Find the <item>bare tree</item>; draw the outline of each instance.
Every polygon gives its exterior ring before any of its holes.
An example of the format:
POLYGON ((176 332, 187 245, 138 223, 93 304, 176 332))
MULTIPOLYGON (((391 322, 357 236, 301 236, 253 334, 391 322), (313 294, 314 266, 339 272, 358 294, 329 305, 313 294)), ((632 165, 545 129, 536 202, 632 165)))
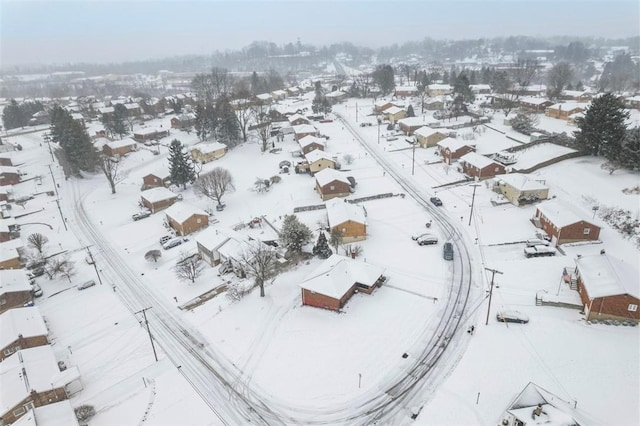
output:
POLYGON ((217 201, 218 205, 222 205, 221 200, 225 193, 235 191, 232 174, 226 169, 218 167, 211 171, 201 175, 194 183, 194 187, 197 192, 213 200, 217 201))
POLYGON ((187 281, 194 283, 196 279, 201 273, 204 268, 201 260, 198 255, 192 255, 182 254, 180 258, 177 262, 173 269, 179 279, 187 281))
POLYGON ((48 238, 42 234, 38 233, 32 233, 27 238, 27 242, 29 246, 37 250, 41 257, 44 253, 45 245, 49 242, 48 238))
POLYGON ((156 263, 161 257, 162 256, 161 251, 156 249, 157 250, 151 250, 146 253, 144 257, 148 262, 152 262, 156 263))
POLYGON ((101 154, 98 163, 100 168, 103 172, 109 183, 112 193, 112 194, 116 194, 116 185, 121 182, 127 177, 127 173, 124 172, 119 169, 120 163, 117 159, 114 159, 106 155, 101 154))
POLYGON ((239 261, 245 274, 253 278, 255 285, 260 288, 260 297, 264 297, 265 293, 264 288, 265 284, 277 274, 277 253, 273 248, 257 241, 252 247, 244 252, 240 257, 239 261))
POLYGON ((252 104, 248 97, 242 97, 234 100, 235 117, 243 139, 243 143, 247 141, 248 129, 249 124, 253 117, 252 104))
POLYGON ((566 86, 571 83, 574 75, 574 72, 570 64, 566 62, 559 62, 550 69, 547 75, 547 80, 548 88, 547 92, 549 97, 553 99, 559 97, 566 86))
POLYGON ((66 277, 71 284, 71 278, 76 274, 75 265, 73 262, 67 259, 63 259, 60 269, 60 274, 66 277))
POLYGON ((330 233, 329 240, 330 244, 335 248, 335 251, 337 254, 339 246, 343 243, 343 238, 342 234, 338 228, 332 228, 330 233))
POLYGON ((609 175, 612 175, 615 171, 620 169, 623 168, 620 162, 613 160, 609 160, 601 164, 600 168, 609 172, 609 175))
POLYGON ((531 59, 519 59, 514 66, 506 76, 510 89, 509 91, 502 96, 500 102, 505 116, 509 115, 510 112, 518 106, 519 98, 526 92, 527 88, 531 83, 538 69, 538 61, 531 59))
POLYGON ((50 280, 54 278, 59 274, 67 274, 67 271, 73 271, 73 266, 69 260, 65 257, 55 257, 48 260, 44 268, 45 273, 50 280))
POLYGON ((262 144, 262 152, 266 152, 268 149, 268 143, 271 136, 272 125, 271 122, 271 118, 269 114, 269 109, 262 105, 254 106, 252 111, 255 122, 256 131, 260 140, 262 144))
POLYGON ((358 91, 359 96, 364 98, 368 97, 373 83, 373 79, 371 73, 363 73, 354 77, 354 82, 356 87, 358 91))
POLYGON ((194 78, 191 84, 192 88, 196 93, 200 99, 209 104, 215 104, 215 101, 222 96, 225 96, 229 94, 233 85, 233 80, 227 69, 221 68, 215 68, 214 66, 209 74, 197 74, 194 78))
POLYGON ((359 245, 348 244, 343 246, 343 249, 346 256, 355 257, 353 258, 358 257, 362 254, 363 250, 363 247, 359 245))

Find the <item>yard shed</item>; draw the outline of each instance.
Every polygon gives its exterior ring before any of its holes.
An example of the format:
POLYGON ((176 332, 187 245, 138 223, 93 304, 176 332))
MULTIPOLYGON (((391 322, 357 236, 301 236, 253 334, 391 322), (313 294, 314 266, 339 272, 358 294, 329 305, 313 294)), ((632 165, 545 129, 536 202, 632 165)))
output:
POLYGON ((541 181, 533 179, 526 175, 519 173, 509 173, 496 178, 496 184, 495 189, 514 205, 517 206, 534 203, 548 198, 549 192, 549 187, 541 181))
POLYGON ((313 174, 318 172, 327 168, 335 169, 338 167, 336 161, 327 153, 321 150, 316 149, 306 153, 305 158, 309 165, 309 171, 313 174))
POLYGON ((544 230, 557 244, 561 244, 580 241, 598 240, 601 228, 585 219, 583 215, 572 205, 557 199, 552 199, 539 204, 532 220, 534 225, 544 230))
POLYGON ((142 204, 153 213, 155 213, 172 205, 177 201, 178 195, 167 188, 163 187, 156 187, 143 191, 140 195, 142 204))
POLYGON ((329 226, 332 230, 337 229, 340 233, 344 243, 348 243, 365 240, 367 231, 366 213, 363 206, 353 203, 349 203, 344 200, 335 198, 325 202, 327 213, 329 226))
POLYGON ((586 320, 603 320, 607 319, 640 321, 640 312, 637 308, 640 304, 640 272, 636 266, 608 254, 603 253, 599 255, 581 256, 576 259, 576 272, 578 289, 584 309, 586 320))
POLYGON ((456 160, 468 153, 475 151, 475 147, 469 144, 464 141, 456 139, 449 137, 447 137, 437 142, 438 151, 441 157, 446 164, 451 164, 453 160, 456 160))
POLYGON ((426 148, 436 146, 439 141, 443 140, 448 137, 448 133, 441 130, 437 130, 427 126, 424 126, 419 128, 414 131, 414 135, 418 143, 422 148, 426 148))
POLYGON ((16 269, 14 270, 0 270, 0 313, 2 313, 13 308, 19 308, 32 301, 32 288, 30 285, 25 271, 21 269, 16 269))
POLYGON ((202 143, 195 146, 190 150, 190 154, 194 161, 202 163, 206 163, 211 161, 216 160, 224 156, 228 150, 227 146, 225 144, 218 142, 211 142, 209 143, 202 143))
POLYGON ((316 189, 318 193, 324 201, 337 197, 347 197, 350 193, 350 183, 346 175, 331 168, 326 168, 315 174, 316 182, 316 189))
POLYGON ((480 180, 489 178, 506 173, 505 166, 475 152, 470 152, 460 157, 459 162, 462 173, 472 178, 476 178, 480 180))
POLYGON ((386 277, 383 275, 384 269, 361 261, 334 254, 327 259, 301 282, 302 304, 337 311, 341 309, 355 292, 371 293, 386 281, 386 277))
POLYGON ((8 310, 0 315, 0 362, 20 349, 25 349, 49 344, 47 327, 37 307, 26 307, 8 310))
POLYGON ((199 208, 183 202, 172 204, 165 212, 166 218, 169 225, 175 230, 177 234, 182 236, 190 234, 208 226, 208 215, 206 212, 199 208))

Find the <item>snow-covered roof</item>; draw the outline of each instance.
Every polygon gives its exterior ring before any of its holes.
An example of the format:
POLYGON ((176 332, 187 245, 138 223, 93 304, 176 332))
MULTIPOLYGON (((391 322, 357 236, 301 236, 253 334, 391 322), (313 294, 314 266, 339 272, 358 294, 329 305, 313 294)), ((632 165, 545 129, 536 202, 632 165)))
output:
POLYGON ((556 198, 551 200, 546 201, 537 205, 537 209, 557 227, 562 227, 583 221, 590 223, 573 205, 556 198))
POLYGON ((378 101, 374 102, 374 106, 377 108, 380 108, 387 105, 393 105, 391 101, 390 100, 386 100, 382 99, 380 100, 376 100, 378 101))
POLYGON ((0 232, 5 232, 3 233, 10 232, 10 227, 14 227, 17 225, 14 217, 10 217, 5 219, 0 219, 0 232))
POLYGON ((434 124, 438 124, 438 121, 429 117, 409 117, 398 120, 398 124, 411 127, 422 126, 426 126, 434 124))
POLYGON ((465 162, 477 168, 481 169, 496 163, 494 161, 482 155, 475 152, 469 152, 461 157, 460 160, 461 162, 465 162))
POLYGON ((156 133, 162 132, 165 130, 160 129, 148 128, 146 129, 142 129, 134 132, 134 135, 138 135, 145 136, 152 135, 156 133))
POLYGON ((448 84, 431 84, 427 86, 429 90, 452 90, 452 86, 448 84))
POLYGON ((179 223, 182 223, 194 215, 199 215, 208 216, 208 214, 203 210, 195 206, 183 202, 179 202, 174 204, 165 210, 165 214, 172 219, 179 223))
POLYGON ((0 174, 8 173, 11 174, 19 174, 19 170, 18 167, 10 166, 0 166, 0 174))
POLYGON ((299 140, 299 143, 302 148, 304 148, 309 145, 314 143, 320 145, 325 146, 326 139, 317 137, 312 135, 307 135, 299 140))
POLYGON ((471 84, 469 86, 472 91, 487 90, 491 90, 491 89, 490 85, 486 84, 471 84))
POLYGON ((98 112, 101 114, 105 114, 112 113, 115 111, 114 107, 106 107, 102 108, 98 108, 98 112))
POLYGON ((292 126, 292 128, 295 134, 312 133, 316 133, 317 131, 315 127, 313 125, 309 124, 302 124, 300 125, 292 126))
POLYGON ((173 117, 179 121, 192 121, 196 119, 196 115, 193 113, 185 113, 173 117))
POLYGON ((447 133, 443 133, 443 131, 426 126, 423 126, 414 131, 414 135, 415 135, 423 137, 428 137, 432 135, 438 133, 445 134, 447 133))
POLYGON ((562 103, 559 103, 549 106, 548 109, 553 110, 571 111, 576 109, 580 109, 584 110, 588 107, 589 103, 571 102, 566 102, 562 103))
POLYGON ((163 187, 155 187, 141 192, 140 196, 146 200, 151 203, 155 203, 161 201, 173 199, 177 198, 177 194, 176 194, 167 188, 163 187))
POLYGON ((345 174, 337 171, 331 168, 326 168, 314 174, 318 184, 322 187, 336 180, 349 184, 350 184, 345 174))
POLYGON ((286 96, 287 92, 284 90, 276 90, 271 92, 271 94, 275 96, 286 96))
POLYGON ((334 254, 327 259, 304 280, 300 285, 301 288, 325 295, 335 299, 339 299, 347 293, 354 284, 360 283, 370 287, 382 276, 384 269, 361 261, 334 254))
POLYGON ((396 92, 400 91, 401 92, 417 92, 418 90, 416 86, 397 86, 395 89, 396 92))
POLYGON ((69 400, 65 400, 56 403, 50 404, 35 408, 29 411, 12 424, 14 426, 78 426, 77 418, 69 400))
POLYGON ((228 147, 224 144, 219 142, 212 142, 208 143, 202 143, 195 146, 190 150, 196 150, 203 154, 216 152, 217 151, 226 149, 228 147))
POLYGON ((388 115, 394 115, 405 110, 394 105, 388 108, 383 111, 383 114, 388 115))
POLYGON ((137 109, 140 108, 139 104, 135 102, 133 103, 128 103, 124 105, 127 110, 137 109))
POLYGON ((521 103, 526 103, 532 105, 541 105, 545 103, 550 102, 548 99, 542 97, 524 96, 526 97, 521 97, 519 101, 521 103))
POLYGON ((307 123, 309 123, 309 120, 304 116, 298 113, 294 113, 288 117, 288 121, 291 123, 295 122, 297 120, 302 120, 306 122, 307 123))
POLYGON ((262 93, 264 94, 260 94, 256 95, 256 99, 257 98, 260 100, 270 100, 272 98, 271 94, 267 93, 262 93))
POLYGON ((446 138, 438 142, 437 145, 444 149, 448 149, 452 152, 454 152, 461 148, 465 146, 470 146, 467 142, 462 140, 456 139, 450 137, 446 137, 446 138))
POLYGON ((195 239, 198 244, 202 246, 207 250, 212 251, 219 245, 229 238, 229 235, 234 235, 238 233, 228 228, 218 228, 208 227, 197 235, 195 239))
MULTIPOLYGON (((0 270, 0 295, 9 292, 26 291, 30 291, 31 289, 25 270, 20 269, 16 270, 0 270)), ((0 247, 0 254, 3 250, 7 250, 11 254, 17 254, 17 249, 8 249, 4 247, 0 247)), ((5 260, 7 259, 0 258, 0 260, 5 260)))
POLYGON ((84 118, 82 114, 78 113, 72 113, 71 116, 73 120, 83 120, 84 118))
POLYGON ((106 144, 109 148, 114 149, 131 146, 136 146, 137 142, 131 138, 126 138, 124 139, 115 141, 107 143, 106 144))
POLYGON ((38 392, 52 390, 52 381, 60 372, 55 355, 50 345, 20 350, 0 363, 0 412, 5 413, 29 395, 31 390, 38 392))
POLYGON ((330 227, 336 226, 348 221, 352 221, 363 224, 366 224, 366 218, 364 210, 361 205, 345 202, 347 200, 335 198, 330 200, 325 203, 330 227))
POLYGON ((502 175, 498 178, 495 179, 499 182, 503 182, 508 185, 519 190, 524 191, 531 191, 548 189, 548 186, 539 181, 532 179, 528 176, 524 174, 518 173, 509 173, 511 174, 502 175))
POLYGON ((342 97, 346 95, 346 93, 340 90, 336 90, 326 94, 325 97, 330 98, 338 98, 342 97))
POLYGON ((637 265, 633 265, 611 256, 607 254, 583 256, 576 259, 576 264, 583 282, 588 294, 591 299, 610 296, 628 294, 636 298, 640 299, 640 277, 637 265))
POLYGON ((313 163, 320 160, 328 160, 334 162, 335 162, 331 156, 326 152, 322 150, 316 149, 314 149, 306 154, 305 156, 306 160, 310 163, 313 163))
POLYGON ((48 332, 46 325, 37 307, 24 307, 24 308, 10 309, 0 315, 0 349, 4 348, 17 339, 20 334, 25 338, 39 336, 46 336, 48 332))

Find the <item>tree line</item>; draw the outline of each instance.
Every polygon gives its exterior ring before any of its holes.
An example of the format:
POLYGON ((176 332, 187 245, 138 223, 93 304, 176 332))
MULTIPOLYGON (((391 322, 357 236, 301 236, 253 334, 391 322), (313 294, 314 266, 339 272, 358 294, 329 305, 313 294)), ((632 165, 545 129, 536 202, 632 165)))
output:
POLYGON ((2 119, 4 128, 7 130, 24 127, 28 125, 30 120, 34 114, 40 111, 44 111, 44 105, 39 101, 34 101, 18 103, 15 99, 11 99, 9 104, 3 110, 2 119))

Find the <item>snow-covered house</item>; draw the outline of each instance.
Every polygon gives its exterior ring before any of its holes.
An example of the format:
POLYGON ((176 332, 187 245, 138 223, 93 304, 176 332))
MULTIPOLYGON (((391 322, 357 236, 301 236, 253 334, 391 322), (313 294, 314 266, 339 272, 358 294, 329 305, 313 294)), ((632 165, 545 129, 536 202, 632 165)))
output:
POLYGON ((62 372, 50 345, 36 347, 22 350, 0 363, 0 415, 0 424, 12 424, 30 410, 39 407, 64 400, 82 388, 79 370, 75 367, 68 367, 62 372))
POLYGON ((137 145, 136 141, 130 138, 126 138, 121 140, 105 143, 102 148, 105 155, 112 157, 120 156, 124 156, 130 152, 137 150, 137 145))
POLYGON ((538 112, 543 112, 549 107, 553 105, 553 103, 547 99, 542 97, 536 97, 526 96, 528 97, 523 97, 518 100, 519 106, 528 110, 538 112))
POLYGON ((407 97, 416 96, 418 93, 418 88, 415 86, 397 86, 395 89, 395 96, 400 97, 407 97))
POLYGON ((630 108, 636 109, 640 109, 640 95, 634 95, 636 96, 632 96, 624 98, 624 102, 627 107, 630 108))
POLYGON ((601 228, 585 219, 583 215, 571 204, 557 199, 552 199, 539 204, 532 220, 535 226, 542 229, 555 241, 559 244, 581 241, 598 240, 601 228))
POLYGON ((264 93, 256 95, 256 102, 261 105, 266 105, 271 104, 273 100, 271 94, 269 93, 264 93))
MULTIPOLYGON (((32 289, 30 285, 25 271, 21 269, 12 270, 8 269, 6 270, 0 270, 0 314, 10 309, 21 307, 33 300, 32 289)), ((17 254, 17 249, 12 250, 17 254)), ((2 248, 0 248, 0 254, 2 254, 2 248)))
POLYGON ((530 382, 515 398, 509 405, 503 414, 500 424, 506 426, 548 425, 579 426, 589 426, 599 424, 588 415, 577 409, 568 402, 535 384, 530 382))
POLYGON ((394 105, 390 100, 386 100, 382 99, 374 102, 373 112, 377 113, 381 113, 385 111, 385 110, 394 105))
POLYGON ((491 89, 490 85, 486 84, 470 84, 469 87, 473 94, 489 94, 491 93, 491 89))
POLYGON ((486 157, 475 152, 470 152, 460 157, 459 161, 461 172, 469 177, 481 180, 489 178, 506 173, 505 166, 486 157))
POLYGON ((167 188, 161 186, 146 190, 141 192, 140 196, 142 204, 153 213, 155 213, 172 205, 177 201, 178 195, 167 188))
POLYGON ((197 116, 193 113, 184 113, 171 118, 170 122, 172 128, 181 129, 186 129, 190 128, 194 123, 197 116))
POLYGON ((288 117, 289 124, 292 126, 296 126, 306 124, 310 124, 310 121, 304 116, 300 114, 296 113, 294 113, 288 117))
POLYGON ((640 304, 640 273, 638 267, 608 254, 604 253, 599 255, 581 256, 576 259, 576 273, 578 290, 584 309, 586 320, 603 320, 607 319, 640 321, 640 312, 637 308, 640 304))
POLYGON ((448 137, 447 133, 441 130, 433 129, 427 126, 423 126, 414 131, 414 135, 418 143, 422 148, 426 148, 435 146, 440 141, 448 137))
POLYGON ((43 406, 33 408, 17 420, 12 426, 77 426, 79 425, 75 411, 68 400, 66 400, 43 406))
POLYGON ((398 122, 399 129, 404 132, 408 135, 412 135, 416 131, 421 128, 425 126, 432 126, 437 125, 440 123, 433 118, 424 116, 425 117, 410 117, 399 119, 398 122))
POLYGON ((14 217, 10 217, 6 218, 0 218, 0 243, 15 239, 20 237, 19 226, 16 221, 14 217))
POLYGON ((432 84, 428 85, 427 92, 430 96, 441 96, 451 94, 453 90, 452 86, 448 84, 439 84, 435 83, 437 84, 432 84))
POLYGON ((182 236, 190 234, 208 226, 208 215, 206 212, 199 208, 183 202, 179 202, 170 206, 165 211, 166 218, 169 226, 175 230, 177 234, 182 236))
POLYGON ((311 173, 314 174, 318 172, 327 168, 335 169, 339 168, 338 167, 337 161, 330 155, 324 151, 317 149, 315 149, 305 154, 305 158, 309 164, 308 168, 311 173))
POLYGON ((402 108, 395 106, 390 106, 382 112, 384 119, 390 121, 388 122, 394 123, 399 120, 406 117, 406 110, 402 108))
POLYGON ((495 179, 495 184, 494 189, 501 194, 514 205, 518 206, 548 199, 549 187, 542 182, 534 179, 524 174, 516 173, 501 175, 501 176, 495 179))
POLYGON ((21 182, 20 176, 20 172, 17 167, 9 166, 0 166, 0 186, 16 185, 21 182))
POLYGON ((170 175, 168 171, 159 171, 153 172, 143 176, 143 180, 142 191, 150 188, 159 187, 168 187, 170 184, 170 175))
POLYGON ((325 145, 326 139, 322 138, 319 138, 315 136, 305 136, 299 140, 299 144, 303 153, 306 154, 316 149, 321 151, 325 151, 325 145))
POLYGON ((325 168, 315 174, 316 182, 316 189, 318 193, 324 201, 337 197, 347 197, 350 193, 351 185, 346 175, 331 168, 325 168))
POLYGON ((568 120, 570 115, 577 113, 585 111, 588 105, 587 103, 569 102, 559 103, 550 106, 545 109, 545 116, 559 119, 568 120))
POLYGON ((202 143, 195 146, 190 150, 190 154, 194 161, 201 163, 206 163, 211 161, 216 160, 224 156, 228 150, 227 146, 225 144, 218 142, 210 142, 208 143, 202 143))
POLYGON ((149 129, 144 129, 134 132, 133 139, 138 142, 142 142, 160 139, 169 135, 169 130, 148 128, 149 129))
POLYGON ((452 161, 458 159, 464 155, 475 150, 474 146, 473 146, 462 140, 456 139, 449 137, 444 138, 436 143, 439 153, 441 157, 446 164, 451 164, 452 161))
POLYGON ((383 275, 384 269, 361 261, 334 254, 323 262, 300 283, 302 299, 302 304, 337 311, 341 309, 355 292, 371 293, 386 281, 386 277, 383 275))
POLYGON ((309 124, 301 124, 292 126, 292 128, 296 141, 298 141, 304 137, 309 135, 313 136, 317 136, 317 130, 313 125, 309 124))
POLYGON ((270 94, 274 100, 282 100, 286 98, 287 96, 287 92, 284 90, 276 90, 271 92, 270 93, 270 94))
POLYGON ((343 200, 335 198, 325 202, 329 226, 333 230, 337 230, 342 237, 343 242, 347 243, 364 240, 366 239, 367 229, 366 213, 363 206, 353 203, 349 203, 343 200))
POLYGON ((0 314, 0 362, 13 354, 20 349, 25 349, 49 344, 47 327, 37 307, 26 307, 22 308, 12 309, 0 314))

